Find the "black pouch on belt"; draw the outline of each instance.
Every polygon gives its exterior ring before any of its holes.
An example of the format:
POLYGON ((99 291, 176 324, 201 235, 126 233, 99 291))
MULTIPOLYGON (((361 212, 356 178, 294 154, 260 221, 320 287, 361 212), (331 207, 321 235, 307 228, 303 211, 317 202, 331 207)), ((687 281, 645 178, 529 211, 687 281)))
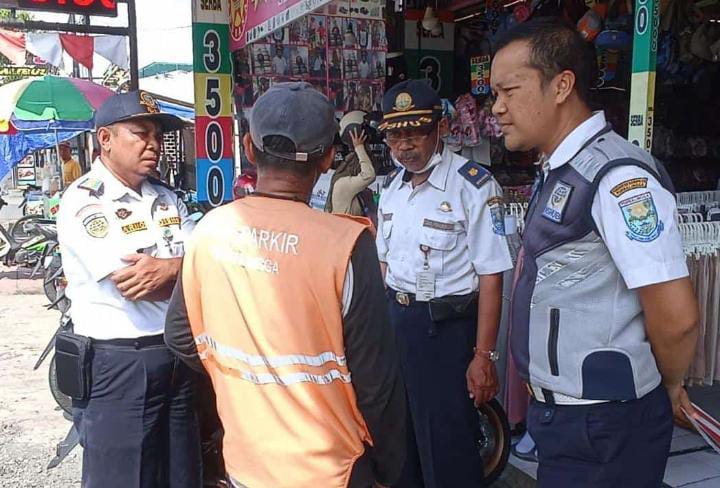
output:
POLYGON ((431 318, 434 322, 438 322, 446 320, 450 320, 472 318, 477 318, 478 306, 478 293, 464 295, 450 296, 432 299, 429 304, 431 318))
POLYGON ((91 356, 92 346, 90 338, 69 332, 60 332, 55 338, 55 352, 56 370, 58 390, 76 400, 85 400, 89 398, 91 381, 91 356))

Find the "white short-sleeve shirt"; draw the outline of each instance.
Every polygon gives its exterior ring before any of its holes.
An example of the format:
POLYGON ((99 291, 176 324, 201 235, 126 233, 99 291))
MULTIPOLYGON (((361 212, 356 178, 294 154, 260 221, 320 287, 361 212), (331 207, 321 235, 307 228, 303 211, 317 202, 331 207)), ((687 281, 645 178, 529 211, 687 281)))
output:
POLYGON ((162 186, 144 182, 140 194, 127 187, 116 178, 100 160, 96 160, 88 174, 74 182, 65 192, 61 200, 57 224, 64 269, 68 282, 66 293, 72 301, 71 313, 76 333, 98 339, 132 338, 163 333, 168 301, 131 301, 123 298, 114 283, 106 278, 112 273, 129 265, 121 258, 136 253, 144 253, 160 258, 181 257, 184 253, 184 242, 194 226, 185 206, 172 191, 162 186))
MULTIPOLYGON (((591 208, 591 213, 599 232, 627 286, 632 289, 682 278, 689 276, 677 220, 676 199, 651 173, 637 166, 620 166, 610 170, 601 180, 591 208), (647 211, 656 212, 658 223, 655 232, 645 236, 635 229, 647 211)), ((595 112, 592 116, 570 133, 552 154, 547 163, 550 169, 555 169, 567 163, 582 147, 589 140, 607 125, 604 112, 595 112)))
POLYGON ((417 274, 424 270, 425 254, 421 249, 421 245, 430 250, 427 254, 430 269, 435 275, 435 296, 463 295, 478 291, 479 275, 496 274, 512 268, 512 262, 504 231, 504 209, 501 189, 491 177, 476 180, 477 186, 462 174, 481 175, 476 169, 463 170, 468 163, 467 159, 455 154, 446 147, 442 153, 443 160, 432 172, 427 181, 415 188, 405 178, 405 171, 401 171, 383 191, 379 202, 377 245, 380 261, 387 264, 386 284, 392 289, 408 293, 416 293, 417 274))

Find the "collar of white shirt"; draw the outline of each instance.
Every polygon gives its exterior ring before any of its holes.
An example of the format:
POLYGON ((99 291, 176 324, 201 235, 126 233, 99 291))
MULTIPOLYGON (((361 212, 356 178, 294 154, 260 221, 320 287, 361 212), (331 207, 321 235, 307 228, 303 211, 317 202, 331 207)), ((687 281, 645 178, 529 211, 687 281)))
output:
MULTIPOLYGON (((445 191, 448 177, 454 153, 450 150, 448 145, 445 143, 442 154, 442 162, 433 169, 427 181, 434 187, 442 191, 445 191)), ((407 174, 407 170, 405 170, 402 176, 403 176, 401 185, 410 185, 410 181, 405 181, 405 174, 407 174)))
POLYGON ((123 198, 127 195, 136 200, 142 200, 143 197, 149 197, 154 198, 158 196, 157 190, 146 179, 142 184, 141 189, 142 195, 127 186, 115 177, 115 176, 105 165, 99 157, 93 165, 92 169, 98 179, 104 183, 104 190, 106 195, 112 200, 117 201, 123 198))
POLYGON ((603 111, 596 111, 591 116, 578 126, 562 141, 549 158, 548 163, 551 170, 557 169, 567 163, 574 157, 575 157, 585 143, 606 127, 607 122, 603 111))

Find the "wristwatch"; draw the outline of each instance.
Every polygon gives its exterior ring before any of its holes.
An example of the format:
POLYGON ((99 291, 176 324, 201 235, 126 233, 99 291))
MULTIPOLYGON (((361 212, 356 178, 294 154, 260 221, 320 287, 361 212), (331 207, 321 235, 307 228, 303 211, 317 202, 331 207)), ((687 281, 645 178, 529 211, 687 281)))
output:
POLYGON ((498 351, 494 350, 487 351, 474 348, 474 352, 475 356, 485 358, 493 362, 497 362, 500 358, 500 354, 498 351))

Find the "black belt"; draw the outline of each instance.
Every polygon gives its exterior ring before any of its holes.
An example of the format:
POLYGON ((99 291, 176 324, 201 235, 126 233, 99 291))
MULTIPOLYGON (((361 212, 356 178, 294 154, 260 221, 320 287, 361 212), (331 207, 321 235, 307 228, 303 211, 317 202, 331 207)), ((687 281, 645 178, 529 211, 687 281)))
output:
MULTIPOLYGON (((439 321, 451 319, 470 318, 477 319, 478 292, 465 295, 456 295, 434 298, 427 303, 431 317, 434 321, 439 321)), ((389 297, 400 305, 406 307, 425 302, 417 302, 416 294, 401 292, 388 288, 387 293, 389 297)))
POLYGON ((136 349, 141 349, 143 348, 164 345, 164 334, 157 334, 159 335, 144 336, 136 338, 122 338, 102 340, 92 339, 92 345, 97 346, 132 347, 136 349))

